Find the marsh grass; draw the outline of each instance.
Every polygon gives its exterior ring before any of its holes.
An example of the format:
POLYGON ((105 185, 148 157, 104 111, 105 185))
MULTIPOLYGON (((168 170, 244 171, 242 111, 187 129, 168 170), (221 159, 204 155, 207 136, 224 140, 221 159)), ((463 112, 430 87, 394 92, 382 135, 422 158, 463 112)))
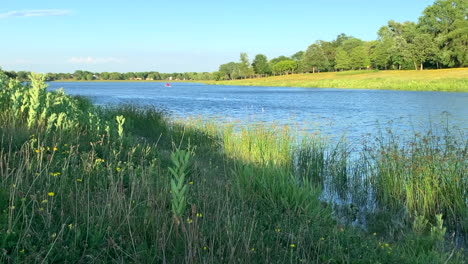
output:
POLYGON ((268 86, 279 87, 299 87, 322 88, 341 88, 364 89, 400 90, 413 91, 434 91, 457 92, 468 92, 468 68, 460 68, 458 69, 448 69, 436 70, 414 71, 409 70, 401 71, 358 71, 330 72, 311 74, 295 74, 262 78, 247 79, 228 81, 218 81, 204 82, 210 84, 229 85, 268 86))
POLYGON ((324 179, 337 174, 338 182, 350 177, 339 148, 329 148, 326 142, 307 139, 297 147, 289 130, 285 128, 254 127, 239 129, 221 128, 209 123, 183 123, 170 121, 164 113, 151 109, 141 109, 130 106, 111 108, 97 108, 85 99, 45 91, 42 85, 42 76, 31 76, 38 81, 26 88, 0 75, 0 211, 0 262, 5 263, 279 263, 443 263, 460 263, 465 260, 463 250, 455 249, 451 240, 445 240, 442 227, 431 230, 431 222, 419 221, 416 233, 404 228, 397 239, 383 234, 373 235, 360 228, 342 225, 335 220, 330 206, 320 199, 324 179), (191 162, 183 168, 184 178, 180 186, 186 186, 184 206, 177 207, 178 223, 174 222, 173 197, 170 181, 175 177, 169 168, 178 168, 172 157, 180 151, 191 151, 191 162), (39 104, 31 103, 38 98, 39 104))

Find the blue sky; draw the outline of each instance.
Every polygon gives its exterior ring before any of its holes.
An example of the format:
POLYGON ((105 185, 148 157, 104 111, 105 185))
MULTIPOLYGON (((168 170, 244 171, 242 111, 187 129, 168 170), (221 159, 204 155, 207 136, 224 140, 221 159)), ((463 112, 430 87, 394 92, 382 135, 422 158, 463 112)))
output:
POLYGON ((247 52, 251 59, 258 53, 266 54, 269 59, 281 55, 289 56, 300 50, 304 50, 316 40, 334 40, 338 34, 343 33, 367 40, 376 39, 376 31, 392 19, 398 21, 416 21, 426 7, 432 4, 433 0, 398 0, 388 1, 366 0, 349 0, 321 1, 312 0, 268 1, 243 0, 233 1, 193 1, 93 0, 68 1, 48 0, 6 1, 0 7, 0 26, 2 38, 0 42, 0 67, 6 70, 27 70, 41 72, 72 72, 77 70, 129 72, 133 71, 186 72, 216 71, 220 64, 232 61, 239 61, 239 52, 247 52))

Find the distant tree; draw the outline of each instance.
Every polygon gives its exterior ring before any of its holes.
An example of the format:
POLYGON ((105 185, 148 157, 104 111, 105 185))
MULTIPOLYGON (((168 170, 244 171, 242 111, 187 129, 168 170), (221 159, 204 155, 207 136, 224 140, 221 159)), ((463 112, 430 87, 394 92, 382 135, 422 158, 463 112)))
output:
POLYGON ((222 75, 223 76, 222 79, 226 79, 228 80, 233 79, 237 79, 239 76, 239 66, 237 63, 233 62, 231 62, 224 64, 220 65, 219 70, 219 71, 222 75))
POLYGON ((270 65, 266 56, 262 54, 257 54, 254 59, 252 64, 254 71, 255 74, 262 75, 267 75, 271 74, 271 69, 270 65))
POLYGON ((303 60, 305 52, 303 51, 299 51, 297 52, 291 56, 291 59, 297 62, 298 67, 297 68, 296 72, 304 72, 306 71, 305 66, 303 62, 303 60))
POLYGON ((335 63, 336 52, 336 48, 333 42, 323 41, 324 40, 319 40, 318 42, 328 62, 328 66, 324 68, 329 71, 334 69, 335 63))
POLYGON ((297 68, 297 62, 292 60, 284 60, 277 63, 272 66, 273 73, 278 74, 285 74, 294 73, 294 72, 297 68))
POLYGON ((350 36, 345 35, 347 34, 341 33, 341 34, 336 37, 336 38, 332 43, 336 48, 341 47, 344 41, 348 40, 355 37, 350 36))
POLYGON ((30 73, 31 72, 24 71, 20 71, 18 72, 17 73, 17 78, 21 81, 25 81, 29 80, 29 77, 28 77, 30 73))
POLYGON ((117 72, 113 72, 109 74, 109 79, 112 80, 123 80, 124 78, 123 74, 117 72))
POLYGON ((245 78, 249 77, 253 75, 253 70, 250 66, 250 64, 247 53, 243 53, 245 52, 241 53, 240 54, 240 62, 238 66, 239 68, 239 75, 241 78, 245 78))
POLYGON ((350 69, 351 62, 348 53, 342 48, 337 48, 336 53, 336 59, 335 57, 336 62, 335 69, 340 70, 346 70, 350 69))
POLYGON ((109 80, 110 76, 111 75, 107 72, 103 72, 99 75, 100 79, 105 80, 109 80))
POLYGON ((270 65, 273 65, 281 61, 290 60, 291 60, 291 58, 284 56, 281 56, 274 58, 270 60, 270 65))
POLYGON ((370 63, 367 50, 365 46, 361 45, 353 48, 349 56, 350 66, 353 69, 357 69, 366 68, 370 63))
POLYGON ((314 74, 317 70, 326 68, 330 65, 329 64, 328 60, 321 46, 320 47, 320 42, 316 42, 308 47, 304 55, 303 59, 303 63, 306 71, 312 71, 314 74))

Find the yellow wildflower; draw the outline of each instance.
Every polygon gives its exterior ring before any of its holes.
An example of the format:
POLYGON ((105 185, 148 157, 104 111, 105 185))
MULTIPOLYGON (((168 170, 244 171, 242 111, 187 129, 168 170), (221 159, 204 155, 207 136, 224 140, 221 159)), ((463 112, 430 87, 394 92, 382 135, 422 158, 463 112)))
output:
POLYGON ((324 241, 326 239, 323 237, 321 237, 320 240, 324 241))
POLYGON ((253 248, 249 249, 253 252, 255 251, 255 248, 253 248))
POLYGON ((82 179, 78 179, 75 181, 79 182, 82 182, 82 179))
POLYGON ((40 153, 40 150, 38 149, 35 150, 36 153, 40 153))
POLYGON ((56 194, 54 192, 50 192, 49 191, 48 196, 52 197, 56 194))
POLYGON ((203 216, 203 214, 202 213, 198 213, 195 215, 199 218, 202 218, 203 216))
POLYGON ((121 170, 120 166, 119 168, 118 166, 116 169, 117 172, 120 172, 121 170))
POLYGON ((193 220, 189 218, 187 218, 187 223, 191 224, 192 222, 193 224, 193 220))
POLYGON ((190 181, 189 184, 192 185, 193 185, 193 181, 190 181))
POLYGON ((40 202, 43 203, 43 204, 48 202, 49 201, 45 199, 40 202))
POLYGON ((68 226, 70 230, 73 228, 73 224, 69 224, 68 226))
POLYGON ((292 243, 293 244, 290 244, 291 249, 292 248, 295 248, 296 246, 296 245, 292 243))
POLYGON ((18 252, 23 253, 25 252, 25 249, 22 249, 18 252))
POLYGON ((275 231, 276 232, 280 232, 282 230, 280 228, 276 228, 275 231))
POLYGON ((53 151, 57 151, 58 149, 59 148, 55 147, 54 146, 53 151))
POLYGON ((209 247, 205 246, 204 245, 203 250, 207 251, 205 250, 208 250, 208 248, 209 247))

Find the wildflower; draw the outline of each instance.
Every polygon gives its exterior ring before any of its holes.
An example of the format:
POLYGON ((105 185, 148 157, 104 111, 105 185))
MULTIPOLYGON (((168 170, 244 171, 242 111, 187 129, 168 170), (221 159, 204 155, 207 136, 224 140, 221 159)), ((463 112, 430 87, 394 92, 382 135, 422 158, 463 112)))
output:
POLYGON ((21 249, 19 252, 21 253, 25 253, 25 249, 21 249))
POLYGON ((340 232, 344 232, 344 228, 340 228, 340 232))
POLYGON ((55 177, 61 175, 61 173, 60 172, 56 172, 54 173, 50 173, 51 176, 55 177))
POLYGON ((117 172, 120 172, 121 170, 120 166, 119 168, 118 166, 116 169, 117 172))
POLYGON ((249 249, 253 252, 255 251, 255 248, 253 248, 249 249))
POLYGON ((48 150, 46 151, 50 151, 50 147, 45 148, 48 150))
POLYGON ((54 192, 48 192, 48 196, 52 197, 56 194, 54 192))
POLYGON ((278 233, 282 230, 280 228, 276 228, 275 231, 275 232, 279 232, 278 233))
POLYGON ((64 144, 65 147, 69 145, 68 144, 64 144))
POLYGON ((49 201, 45 199, 40 202, 43 204, 44 204, 48 202, 49 201))
POLYGON ((296 246, 297 245, 293 243, 291 244, 290 245, 291 248, 295 248, 296 246))
POLYGON ((193 185, 193 181, 190 181, 189 184, 192 185, 193 185))
POLYGON ((203 216, 203 214, 202 213, 198 213, 195 215, 199 218, 202 218, 203 216))
POLYGON ((373 235, 376 236, 378 234, 374 232, 373 235))
POLYGON ((55 147, 54 146, 53 151, 57 151, 58 149, 59 148, 55 147))
POLYGON ((101 163, 105 162, 105 160, 100 158, 98 158, 94 161, 97 163, 101 163))
POLYGON ((207 251, 205 250, 208 250, 208 248, 209 247, 205 246, 204 245, 203 250, 207 251))
POLYGON ((15 188, 16 188, 16 184, 12 184, 12 187, 15 188))
POLYGON ((40 150, 38 149, 35 150, 36 153, 40 153, 40 150))
POLYGON ((323 237, 321 237, 320 240, 324 241, 326 239, 323 237))
POLYGON ((54 233, 51 235, 51 238, 55 238, 57 235, 58 234, 54 233))
POLYGON ((70 230, 73 228, 73 224, 69 224, 68 226, 70 230))
POLYGON ((193 220, 189 218, 187 218, 187 223, 191 224, 192 222, 193 224, 193 220))
POLYGON ((45 209, 41 207, 40 206, 39 211, 43 211, 45 209))
POLYGON ((80 179, 76 179, 77 182, 82 182, 82 179, 78 178, 80 179))

